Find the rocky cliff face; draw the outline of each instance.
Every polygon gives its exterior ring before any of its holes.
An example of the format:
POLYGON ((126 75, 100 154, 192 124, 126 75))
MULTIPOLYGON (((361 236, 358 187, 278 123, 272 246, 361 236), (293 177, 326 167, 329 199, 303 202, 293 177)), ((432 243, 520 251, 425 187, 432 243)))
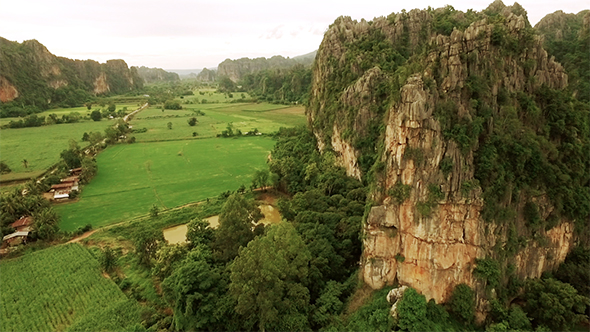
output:
POLYGON ((176 73, 166 71, 160 68, 149 68, 142 66, 140 67, 131 67, 136 69, 138 74, 143 80, 145 83, 164 82, 168 82, 179 81, 180 79, 179 75, 176 73))
POLYGON ((282 57, 283 56, 274 56, 270 58, 257 58, 251 59, 247 58, 243 58, 235 60, 227 59, 222 62, 218 65, 218 76, 227 76, 234 82, 239 81, 244 75, 267 69, 288 68, 296 64, 294 60, 282 57))
POLYGON ((196 80, 203 82, 213 82, 216 80, 217 72, 214 70, 210 70, 206 68, 205 68, 197 75, 196 76, 196 80))
POLYGON ((75 89, 80 89, 97 94, 112 92, 117 93, 123 93, 140 87, 143 83, 136 70, 128 68, 127 64, 122 60, 111 60, 104 64, 100 64, 96 61, 88 60, 83 61, 57 57, 49 52, 42 44, 35 40, 31 40, 20 43, 12 42, 0 37, 0 94, 2 102, 8 102, 20 97, 38 105, 40 100, 46 102, 51 100, 52 91, 65 87, 71 87, 75 89))
POLYGON ((543 87, 562 91, 568 84, 568 77, 562 66, 547 54, 542 45, 542 38, 534 34, 520 6, 506 7, 497 0, 486 12, 497 14, 492 17, 483 12, 467 20, 465 14, 444 9, 421 11, 417 10, 359 22, 346 17, 337 19, 326 33, 316 58, 308 118, 321 150, 334 149, 348 174, 373 184, 372 198, 374 202, 364 224, 364 249, 361 261, 363 280, 375 289, 398 282, 411 287, 440 303, 447 301, 455 285, 465 283, 477 290, 480 319, 486 309, 485 282, 473 274, 478 259, 506 257, 506 250, 512 253, 505 266, 514 266, 514 276, 533 279, 562 262, 575 241, 574 224, 563 216, 554 226, 533 232, 541 241, 532 240, 525 215, 525 205, 539 207, 539 220, 550 219, 555 205, 541 189, 533 198, 524 191, 513 193, 506 206, 514 206, 512 223, 485 222, 483 215, 487 202, 475 174, 477 170, 475 160, 482 137, 463 144, 472 131, 495 132, 504 128, 508 109, 512 108, 509 97, 518 95, 522 99, 543 87), (441 17, 466 27, 452 30, 448 35, 441 34, 441 17), (393 57, 385 60, 375 49, 387 50, 393 57), (517 248, 506 249, 517 235, 521 241, 517 248), (363 158, 371 157, 372 167, 363 167, 363 158), (448 125, 449 118, 455 119, 455 128, 448 125), (484 103, 488 117, 482 116, 484 103), (461 128, 461 120, 470 124, 461 128))
POLYGON ((233 82, 237 82, 245 75, 254 73, 262 70, 279 69, 287 69, 299 64, 309 65, 312 62, 306 58, 299 60, 289 58, 285 58, 281 56, 274 56, 270 58, 256 58, 252 59, 248 58, 243 58, 235 60, 227 59, 222 62, 218 65, 217 76, 228 76, 233 82))

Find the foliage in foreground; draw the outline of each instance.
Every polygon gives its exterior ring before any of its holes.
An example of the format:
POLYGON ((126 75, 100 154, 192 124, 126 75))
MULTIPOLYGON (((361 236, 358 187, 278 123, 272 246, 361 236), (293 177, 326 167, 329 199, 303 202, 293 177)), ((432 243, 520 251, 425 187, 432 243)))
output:
POLYGON ((114 309, 128 306, 120 304, 128 299, 114 283, 101 275, 98 261, 84 248, 77 244, 68 244, 54 247, 29 254, 19 258, 1 263, 2 275, 2 283, 0 283, 0 330, 5 331, 49 331, 62 330, 72 324, 80 326, 73 330, 96 330, 96 322, 102 322, 101 326, 120 331, 141 322, 139 314, 140 309, 132 307, 125 311, 114 309))

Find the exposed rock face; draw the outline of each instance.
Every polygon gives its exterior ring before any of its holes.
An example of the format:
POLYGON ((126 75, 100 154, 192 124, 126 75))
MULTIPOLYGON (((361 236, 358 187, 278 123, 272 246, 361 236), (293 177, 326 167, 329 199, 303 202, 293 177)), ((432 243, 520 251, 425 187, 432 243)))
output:
POLYGON ((7 79, 2 76, 0 76, 0 101, 3 102, 7 102, 11 101, 15 99, 19 96, 18 92, 15 86, 10 83, 7 79))
POLYGON ((140 67, 131 67, 136 69, 138 74, 143 80, 145 83, 164 82, 168 82, 179 81, 180 79, 179 75, 176 73, 166 71, 160 68, 150 68, 142 66, 140 67))
POLYGON ((587 29, 590 18, 590 10, 585 10, 576 14, 566 13, 560 10, 557 11, 542 18, 535 26, 536 29, 547 38, 558 41, 563 40, 566 34, 576 33, 574 29, 572 29, 572 22, 576 25, 580 24, 586 27, 587 29))
POLYGON ((287 69, 299 63, 298 61, 280 56, 274 56, 270 58, 256 58, 252 59, 248 58, 243 58, 235 60, 227 59, 220 63, 218 66, 217 76, 226 76, 234 82, 238 82, 244 75, 249 74, 268 69, 287 69))
MULTIPOLYGON (((480 320, 486 307, 483 282, 472 275, 477 259, 492 256, 495 248, 507 241, 507 229, 503 226, 483 221, 481 214, 484 204, 481 188, 477 187, 466 190, 461 186, 474 180, 474 149, 466 151, 444 136, 441 124, 433 114, 439 103, 452 102, 459 117, 471 118, 473 101, 464 95, 472 77, 494 76, 487 95, 496 110, 499 91, 534 91, 542 85, 555 89, 564 89, 568 83, 568 77, 561 65, 548 56, 542 45, 542 38, 526 33, 528 23, 524 17, 515 15, 522 7, 504 7, 499 1, 490 10, 503 13, 505 19, 500 27, 484 18, 471 24, 463 31, 455 30, 448 36, 437 34, 429 29, 432 15, 429 11, 413 10, 407 14, 375 19, 371 24, 365 21, 356 22, 347 17, 337 19, 325 35, 314 66, 313 86, 307 116, 322 151, 331 145, 350 176, 360 178, 364 175, 359 165, 361 153, 351 136, 361 137, 370 130, 370 124, 379 121, 385 128, 377 158, 382 164, 372 198, 377 203, 371 209, 364 227, 364 244, 361 264, 364 281, 375 289, 398 282, 411 287, 440 303, 447 301, 455 286, 463 282, 476 290, 480 320), (384 113, 374 106, 380 102, 381 83, 388 80, 388 74, 377 67, 362 71, 364 58, 350 56, 349 46, 367 34, 375 34, 376 29, 394 44, 404 42, 410 50, 426 47, 429 51, 421 65, 406 68, 416 68, 401 84, 398 97, 384 113), (524 52, 509 54, 497 44, 498 30, 514 40, 529 38, 524 52), (338 70, 349 71, 355 78, 335 99, 333 87, 342 77, 334 78, 338 70), (390 196, 389 191, 398 183, 410 187, 410 196, 401 203, 390 196), (452 161, 450 170, 444 173, 441 169, 443 159, 452 161), (432 192, 440 192, 439 196, 432 198, 432 192)), ((516 274, 522 278, 540 277, 541 273, 554 268, 564 260, 574 241, 573 223, 562 219, 558 226, 542 233, 548 243, 540 247, 536 241, 530 241, 517 252, 515 260, 516 274)), ((548 200, 539 199, 537 203, 546 217, 553 208, 548 200)), ((521 216, 516 219, 519 231, 523 235, 524 223, 521 216)))
POLYGON ((204 68, 196 77, 197 80, 203 82, 214 82, 216 79, 217 72, 214 70, 210 70, 206 68, 204 68))
POLYGON ((18 91, 17 91, 15 86, 11 84, 10 83, 7 79, 1 76, 0 77, 0 101, 4 103, 11 101, 12 101, 18 97, 18 91))
POLYGON ((106 93, 110 91, 110 88, 107 82, 107 77, 105 73, 101 73, 95 80, 93 86, 94 84, 94 88, 93 92, 96 94, 102 94, 106 93))
POLYGON ((45 46, 35 40, 25 41, 19 44, 0 37, 0 71, 2 75, 0 94, 3 102, 10 101, 20 97, 30 100, 34 100, 37 104, 42 100, 50 100, 54 90, 65 87, 71 87, 75 89, 81 89, 98 94, 110 92, 121 93, 142 87, 143 81, 139 76, 135 68, 130 69, 123 60, 110 60, 103 64, 90 60, 83 61, 57 57, 49 52, 45 46), (35 84, 30 83, 35 80, 35 84))

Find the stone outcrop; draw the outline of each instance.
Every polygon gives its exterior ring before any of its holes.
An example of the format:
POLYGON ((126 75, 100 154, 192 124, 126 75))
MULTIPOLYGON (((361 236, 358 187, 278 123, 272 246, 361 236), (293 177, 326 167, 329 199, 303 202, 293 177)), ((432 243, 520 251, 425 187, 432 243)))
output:
POLYGON ((253 73, 264 70, 275 69, 288 69, 302 62, 289 58, 285 58, 281 56, 274 56, 270 58, 261 57, 252 59, 248 58, 242 58, 234 60, 228 59, 225 60, 218 65, 217 76, 226 76, 234 82, 238 82, 244 75, 253 73))
POLYGON ((102 94, 106 93, 110 91, 110 88, 107 82, 107 77, 105 73, 101 73, 95 80, 93 84, 94 88, 93 92, 98 95, 98 94, 102 94))
POLYGON ((0 101, 3 102, 9 102, 17 98, 19 95, 18 91, 15 86, 10 83, 7 79, 2 76, 0 76, 0 101))
POLYGON ((176 73, 168 72, 163 69, 159 68, 150 68, 142 66, 140 67, 134 67, 138 74, 143 80, 145 83, 164 82, 169 82, 180 81, 180 76, 176 73))
POLYGON ((10 101, 23 96, 27 100, 44 99, 49 103, 54 90, 65 87, 70 87, 97 94, 111 93, 124 93, 138 88, 143 85, 143 80, 138 74, 136 68, 129 68, 124 60, 110 60, 103 64, 90 60, 73 60, 53 55, 45 46, 35 40, 29 40, 22 43, 13 42, 0 37, 0 71, 2 75, 0 85, 0 94, 2 102, 10 101))
MULTIPOLYGON (((485 284, 473 275, 477 259, 493 256, 495 248, 503 246, 508 237, 506 227, 484 221, 481 215, 484 204, 481 188, 476 186, 465 191, 464 183, 474 183, 474 148, 466 151, 445 137, 434 112, 440 103, 451 102, 459 117, 471 118, 473 108, 471 99, 464 94, 470 78, 493 76, 486 96, 497 111, 500 92, 534 91, 542 85, 561 90, 568 86, 568 78, 562 66, 549 57, 542 45, 542 37, 527 34, 528 25, 521 6, 506 7, 498 1, 489 10, 500 13, 505 17, 500 28, 485 17, 474 22, 462 31, 455 29, 449 36, 436 34, 430 27, 432 12, 416 10, 367 22, 363 20, 358 22, 345 17, 338 18, 326 33, 315 62, 308 121, 318 141, 320 150, 333 149, 349 175, 361 179, 364 175, 359 165, 361 151, 355 147, 353 136, 362 137, 371 122, 379 121, 386 128, 378 141, 380 166, 372 196, 374 203, 365 223, 361 268, 364 281, 375 289, 396 283, 411 287, 439 303, 446 302, 455 286, 464 282, 476 290, 480 320, 486 311, 485 284), (351 56, 348 48, 357 40, 374 33, 376 29, 394 44, 404 42, 410 50, 429 49, 421 64, 406 68, 417 68, 404 77, 398 95, 384 113, 375 109, 381 101, 380 84, 391 80, 378 66, 362 71, 364 58, 351 56), (494 36, 502 31, 508 40, 528 40, 523 52, 508 51, 499 45, 494 36), (341 69, 356 77, 335 97, 333 85, 344 78, 335 75, 341 69), (397 183, 409 187, 409 196, 400 203, 389 192, 397 183), (451 161, 451 169, 443 173, 440 166, 443 159, 451 161), (431 192, 441 193, 434 200, 431 192)), ((557 227, 541 232, 547 243, 542 246, 532 239, 518 250, 514 259, 516 275, 522 278, 537 278, 543 272, 555 268, 564 260, 574 241, 573 223, 561 219, 557 227)), ((550 201, 539 199, 538 205, 546 217, 552 208, 550 201)), ((527 234, 521 215, 516 221, 519 234, 527 234)))
POLYGON ((210 70, 206 68, 204 68, 197 76, 196 74, 196 79, 197 81, 206 82, 212 82, 216 81, 217 71, 213 70, 210 70))

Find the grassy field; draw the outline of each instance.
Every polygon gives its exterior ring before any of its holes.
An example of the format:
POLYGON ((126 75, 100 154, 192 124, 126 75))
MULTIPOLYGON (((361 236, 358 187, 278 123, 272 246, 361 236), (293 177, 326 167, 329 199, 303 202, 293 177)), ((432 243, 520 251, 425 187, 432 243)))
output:
POLYGON ((0 331, 63 331, 71 325, 85 326, 92 325, 91 330, 101 330, 101 325, 87 324, 91 321, 112 323, 107 327, 112 330, 122 330, 140 322, 139 310, 129 312, 135 304, 130 302, 116 284, 101 275, 98 261, 84 248, 77 244, 70 244, 53 247, 25 255, 19 258, 0 263, 2 278, 0 285, 0 331), (126 310, 113 310, 124 306, 126 310))
POLYGON ((109 148, 97 156, 99 170, 97 175, 90 184, 84 187, 79 201, 54 207, 61 216, 60 228, 70 231, 91 223, 95 228, 147 213, 153 204, 166 208, 174 207, 216 196, 223 191, 235 190, 242 184, 249 186, 254 170, 266 167, 266 159, 275 142, 271 138, 259 137, 243 137, 238 139, 230 138, 218 138, 118 145, 109 148))
MULTIPOLYGON (((8 181, 32 178, 41 174, 49 167, 59 161, 60 152, 68 148, 69 140, 74 139, 82 146, 87 145, 81 139, 84 132, 98 131, 103 132, 114 120, 103 119, 97 122, 90 120, 82 120, 76 123, 61 124, 36 127, 22 128, 0 129, 0 160, 6 162, 11 169, 11 173, 0 176, 1 181, 8 181), (24 167, 23 158, 28 162, 27 168, 24 167)), ((79 108, 54 109, 38 114, 38 116, 44 116, 55 113, 59 116, 73 112, 79 112, 83 116, 90 113, 84 106, 79 108)), ((138 107, 134 104, 117 104, 117 110, 127 106, 129 113, 138 107)), ((9 121, 19 118, 5 118, 0 121, 9 121)))
POLYGON ((74 138, 82 147, 88 143, 81 141, 84 132, 100 131, 104 133, 104 129, 111 125, 114 120, 103 120, 98 122, 92 121, 83 121, 78 123, 54 125, 28 128, 6 129, 0 130, 0 148, 1 152, 0 159, 6 162, 12 170, 12 173, 24 173, 38 171, 43 171, 58 161, 61 151, 68 148, 69 140, 74 138), (28 166, 26 169, 21 161, 25 158, 28 162, 28 166))
MULTIPOLYGON (((28 175, 26 173, 45 170, 59 160, 61 151, 68 148, 69 140, 74 138, 82 147, 87 143, 80 141, 84 132, 98 131, 103 132, 114 120, 103 120, 98 122, 92 121, 85 121, 77 123, 53 125, 38 127, 10 129, 0 129, 0 159, 6 162, 13 172, 6 176, 16 176, 16 173, 24 173, 23 175, 28 175), (22 162, 23 158, 28 161, 28 168, 25 168, 22 162)), ((0 178, 5 179, 4 175, 0 178)))
POLYGON ((198 133, 197 137, 214 137, 226 129, 228 123, 232 123, 235 128, 245 132, 250 131, 256 128, 259 132, 268 133, 276 131, 281 127, 290 127, 305 124, 306 120, 303 106, 291 106, 261 103, 221 103, 219 104, 193 104, 183 105, 183 110, 166 110, 162 112, 159 108, 151 107, 139 113, 130 123, 135 129, 148 128, 148 132, 131 134, 140 142, 145 142, 176 139, 193 139, 193 132, 198 133), (187 120, 194 116, 200 121, 196 126, 189 126, 187 120), (196 111, 204 112, 205 116, 197 116, 196 111), (167 123, 172 122, 172 129, 168 129, 167 123))

